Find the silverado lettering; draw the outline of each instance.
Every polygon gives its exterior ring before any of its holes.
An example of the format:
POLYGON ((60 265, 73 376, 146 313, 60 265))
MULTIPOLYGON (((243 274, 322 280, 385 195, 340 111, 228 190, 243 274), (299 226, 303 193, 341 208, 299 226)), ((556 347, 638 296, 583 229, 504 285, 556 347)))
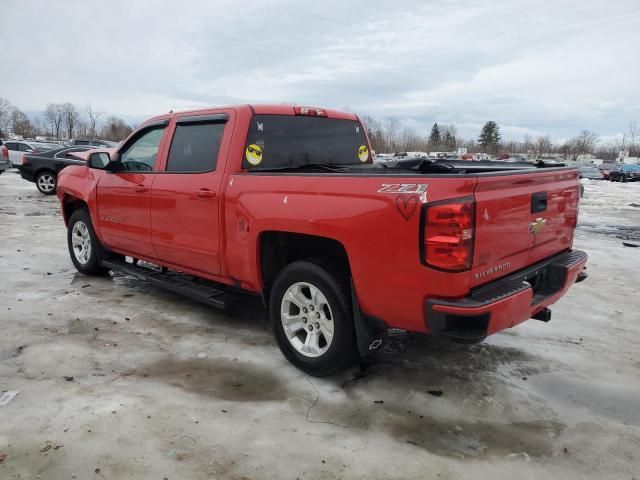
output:
POLYGON ((156 285, 223 309, 242 298, 243 292, 263 297, 277 343, 288 361, 312 375, 327 375, 345 368, 382 346, 389 328, 444 336, 454 341, 472 343, 531 318, 550 319, 548 307, 562 297, 573 284, 585 278, 586 253, 572 249, 579 197, 577 168, 487 161, 478 162, 414 158, 375 164, 364 126, 355 114, 309 107, 245 105, 165 114, 143 123, 118 149, 102 149, 73 153, 83 161, 60 170, 56 188, 67 230, 67 242, 72 262, 80 272, 95 275, 110 269, 143 278, 156 285))

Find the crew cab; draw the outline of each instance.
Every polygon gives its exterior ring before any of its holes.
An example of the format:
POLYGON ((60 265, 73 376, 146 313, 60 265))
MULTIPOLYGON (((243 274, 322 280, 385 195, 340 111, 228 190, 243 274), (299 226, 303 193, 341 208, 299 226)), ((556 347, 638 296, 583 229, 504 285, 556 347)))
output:
POLYGON ((243 105, 160 115, 142 124, 117 150, 85 152, 87 166, 68 166, 59 175, 57 192, 67 230, 68 249, 75 268, 86 274, 100 274, 110 269, 141 277, 158 285, 219 307, 227 307, 244 292, 262 296, 279 347, 289 361, 311 375, 327 375, 343 369, 383 345, 388 328, 445 336, 454 341, 472 343, 531 318, 550 320, 549 306, 561 298, 574 283, 585 278, 586 253, 572 249, 580 199, 577 168, 487 161, 475 162, 410 158, 374 164, 365 127, 355 114, 309 107, 243 105))

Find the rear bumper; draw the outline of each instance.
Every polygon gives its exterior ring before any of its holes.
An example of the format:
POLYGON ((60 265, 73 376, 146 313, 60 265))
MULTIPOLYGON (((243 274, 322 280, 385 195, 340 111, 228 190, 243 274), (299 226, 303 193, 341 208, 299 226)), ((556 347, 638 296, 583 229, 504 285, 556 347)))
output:
POLYGON ((489 335, 514 326, 534 316, 547 322, 551 315, 546 308, 557 301, 573 284, 587 278, 584 270, 587 260, 587 253, 577 250, 572 250, 549 258, 530 267, 486 285, 473 290, 470 296, 455 300, 431 299, 425 300, 425 321, 430 332, 448 337, 456 341, 467 343, 473 343, 481 341, 489 335))

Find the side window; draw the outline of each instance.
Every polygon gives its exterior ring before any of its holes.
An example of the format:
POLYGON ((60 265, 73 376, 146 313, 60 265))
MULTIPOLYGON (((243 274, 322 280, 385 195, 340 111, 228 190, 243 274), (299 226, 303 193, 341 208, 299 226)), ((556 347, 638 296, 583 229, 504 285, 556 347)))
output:
POLYGON ((4 145, 8 148, 6 149, 14 151, 18 150, 17 145, 18 144, 11 142, 9 142, 4 145))
POLYGON ((166 171, 171 172, 206 172, 215 170, 217 158, 225 123, 195 123, 193 124, 178 124, 170 148, 166 171))
POLYGON ((120 159, 122 166, 125 171, 140 172, 149 172, 154 170, 155 168, 159 147, 165 128, 166 127, 160 127, 145 132, 126 148, 126 150, 121 154, 120 159))
POLYGON ((30 146, 26 144, 18 144, 18 150, 21 151, 25 152, 29 150, 33 150, 34 149, 30 146))

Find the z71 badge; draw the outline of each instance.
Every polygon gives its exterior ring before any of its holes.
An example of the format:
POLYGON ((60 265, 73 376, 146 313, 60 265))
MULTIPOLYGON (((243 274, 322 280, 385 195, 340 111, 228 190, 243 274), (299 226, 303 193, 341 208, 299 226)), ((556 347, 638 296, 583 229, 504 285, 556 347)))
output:
POLYGON ((377 191, 380 193, 403 194, 421 194, 427 191, 428 184, 382 184, 380 189, 377 191))

